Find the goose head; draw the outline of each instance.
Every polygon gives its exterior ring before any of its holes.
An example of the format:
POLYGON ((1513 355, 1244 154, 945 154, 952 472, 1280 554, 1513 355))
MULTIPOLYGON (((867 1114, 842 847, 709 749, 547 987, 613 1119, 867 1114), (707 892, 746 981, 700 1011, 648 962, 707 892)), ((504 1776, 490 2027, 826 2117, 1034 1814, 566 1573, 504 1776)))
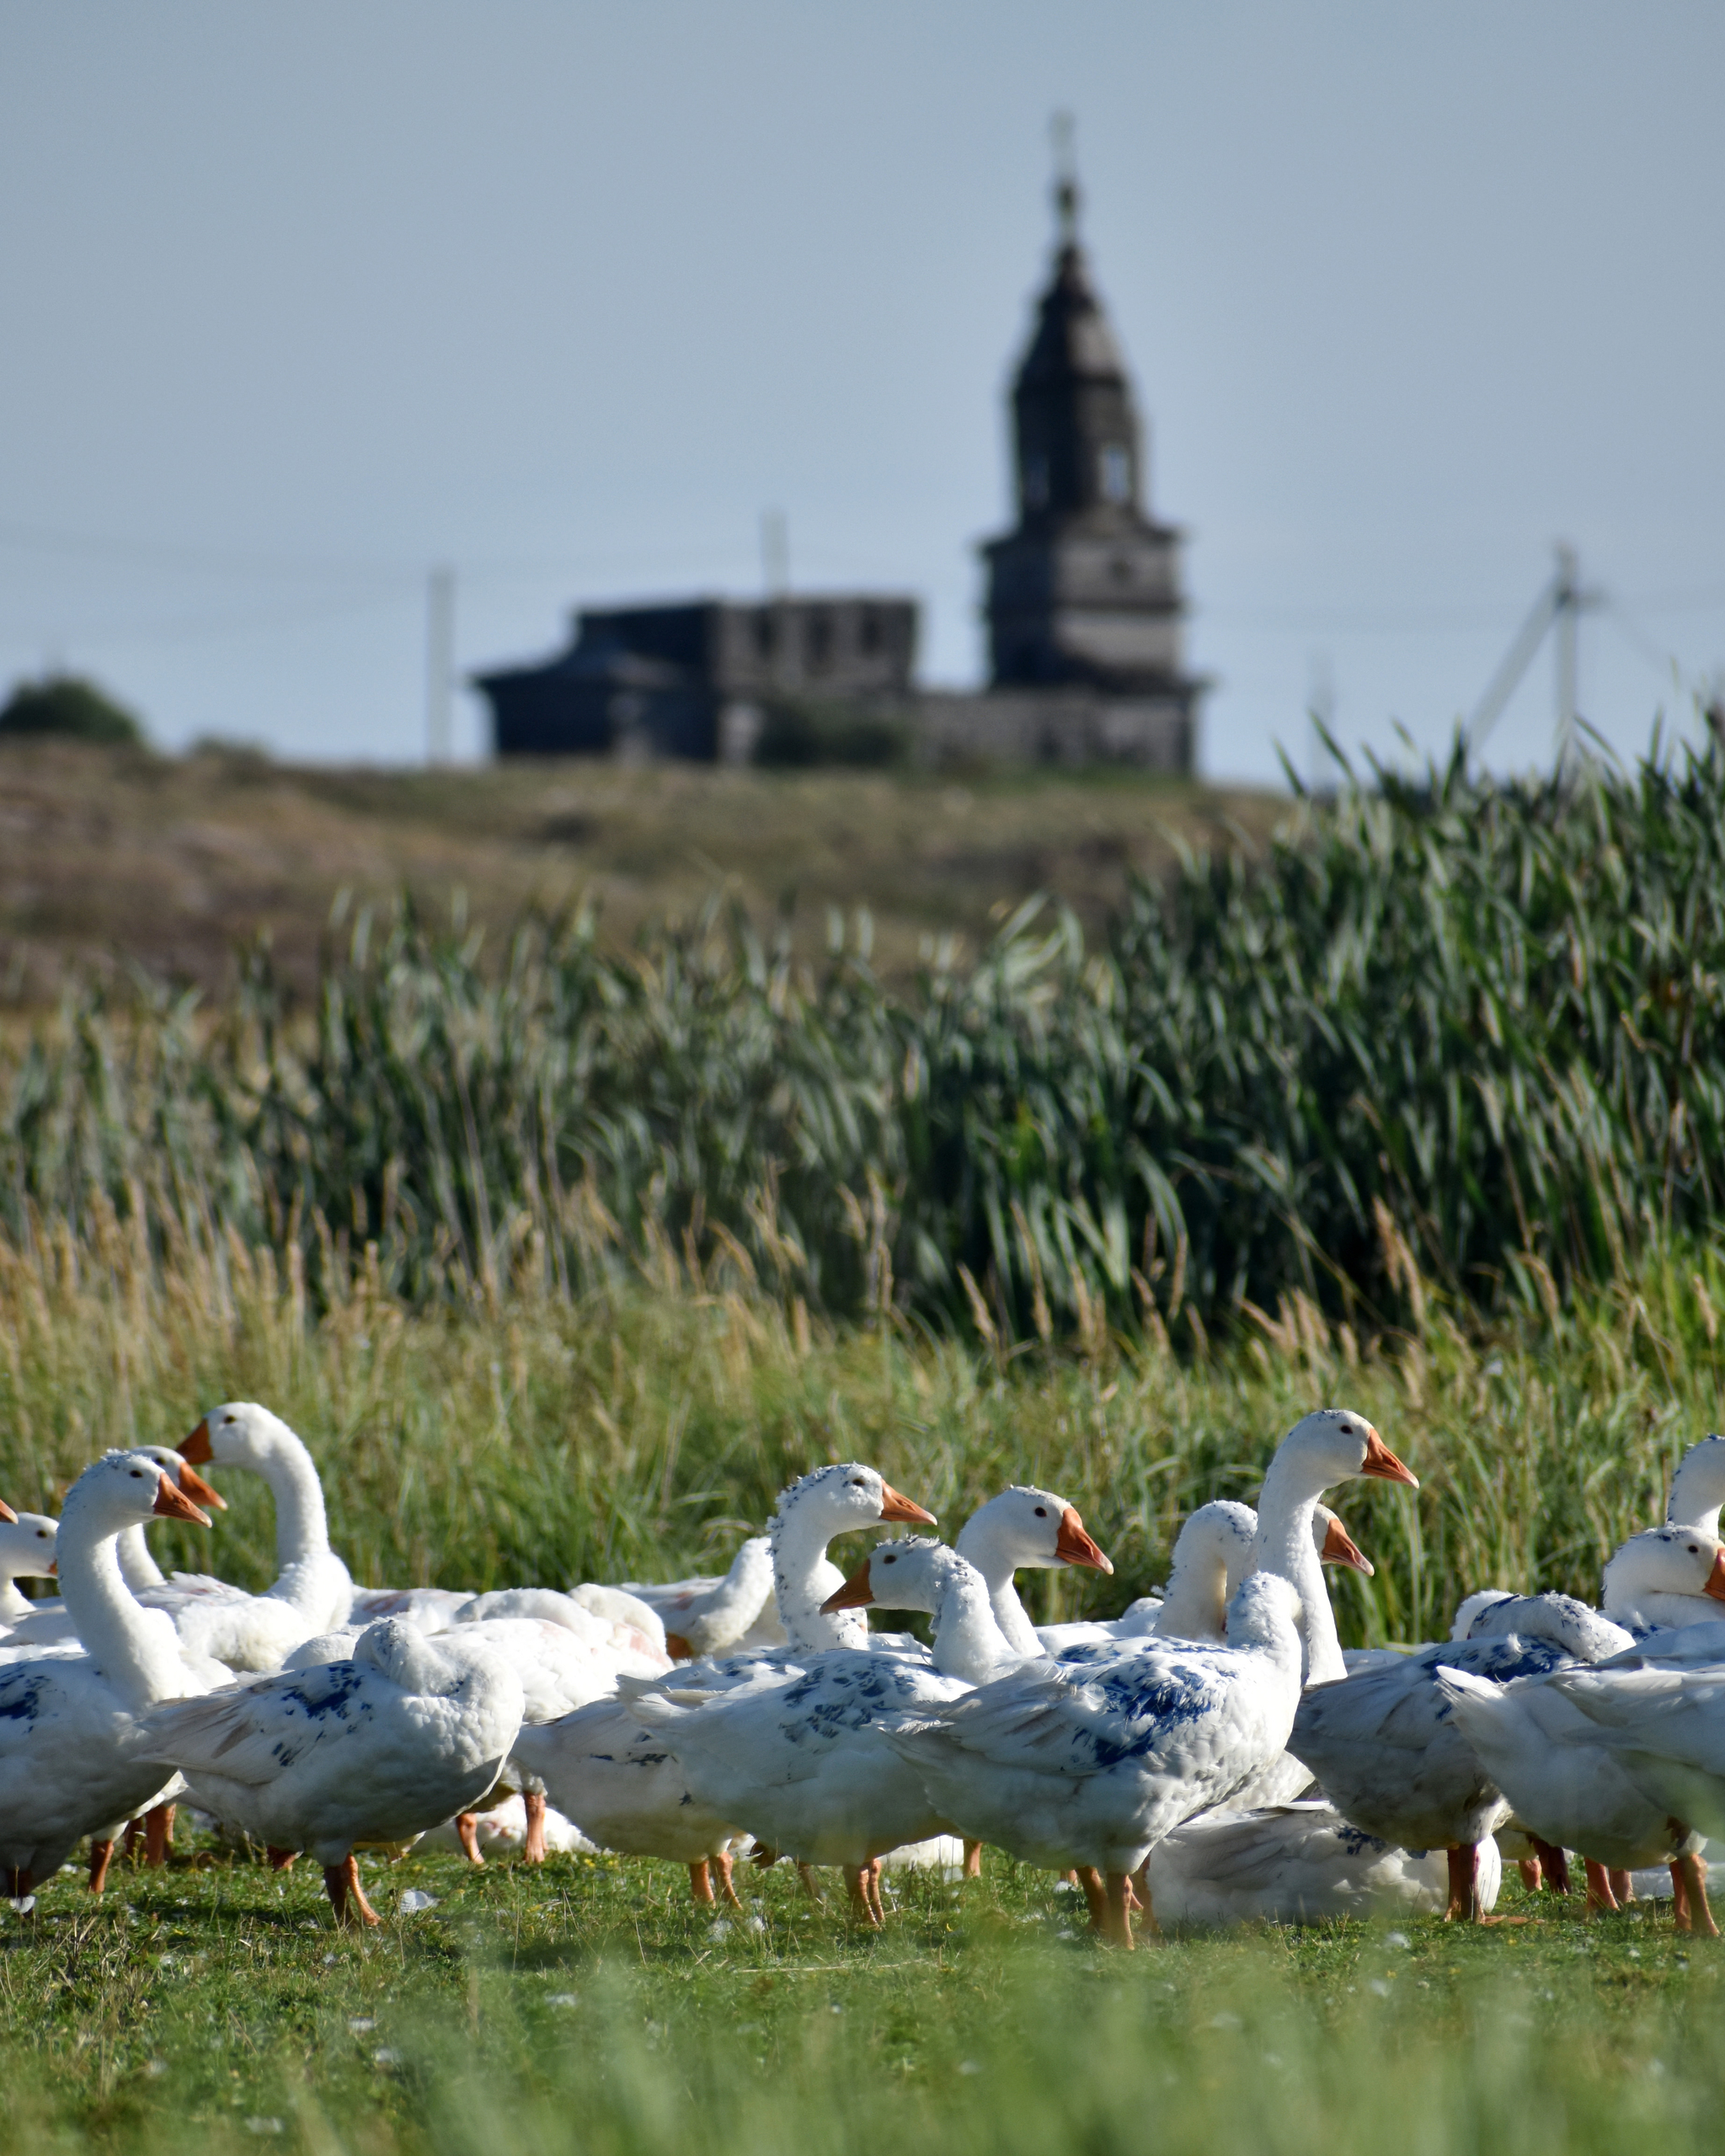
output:
POLYGON ((151 1459, 170 1476, 180 1491, 197 1505, 211 1509, 227 1510, 227 1500, 200 1476, 180 1453, 165 1446, 143 1445, 133 1449, 151 1459))
MULTIPOLYGON (((1692 1528, 1661 1527, 1628 1538, 1607 1563, 1603 1575, 1604 1606, 1608 1614, 1634 1610, 1651 1595, 1680 1596, 1725 1604, 1725 1547, 1717 1538, 1692 1528)), ((1696 1609, 1698 1620, 1712 1614, 1696 1609)))
POLYGON ((1113 1563, 1087 1532, 1078 1510, 1055 1493, 1030 1486, 1012 1486, 981 1506, 965 1524, 955 1543, 958 1551, 982 1570, 1080 1566, 1112 1574, 1113 1563))
POLYGON ((1314 1491, 1355 1476, 1375 1477, 1418 1488, 1418 1480, 1391 1450, 1369 1420, 1354 1411, 1327 1407, 1306 1415, 1283 1438, 1273 1463, 1286 1476, 1291 1472, 1314 1491))
POLYGON ((0 1526, 0 1577, 51 1577, 56 1571, 56 1523, 52 1518, 30 1513, 13 1515, 0 1526))
POLYGON ((255 1402, 230 1401, 209 1410, 179 1447, 179 1456, 196 1465, 213 1465, 256 1468, 264 1459, 285 1450, 297 1454, 304 1450, 301 1442, 288 1425, 270 1410, 255 1402))
POLYGON ((1313 1540, 1321 1561, 1352 1569, 1371 1577, 1375 1567, 1353 1541, 1338 1516, 1322 1503, 1316 1508, 1313 1523, 1313 1540))
POLYGON ((61 1529, 75 1520, 89 1524, 98 1534, 116 1534, 126 1527, 156 1517, 185 1521, 208 1528, 212 1521, 146 1452, 111 1451, 84 1470, 68 1491, 62 1512, 61 1529))
POLYGON ((821 1604, 823 1614, 877 1606, 936 1613, 945 1588, 956 1579, 970 1573, 982 1592, 981 1577, 959 1552, 929 1538, 903 1538, 878 1544, 846 1582, 821 1604))
POLYGON ((793 1517, 806 1518, 827 1538, 859 1529, 888 1524, 936 1524, 935 1516, 895 1491, 873 1468, 857 1462, 843 1462, 814 1470, 790 1486, 779 1497, 774 1524, 777 1529, 793 1517))

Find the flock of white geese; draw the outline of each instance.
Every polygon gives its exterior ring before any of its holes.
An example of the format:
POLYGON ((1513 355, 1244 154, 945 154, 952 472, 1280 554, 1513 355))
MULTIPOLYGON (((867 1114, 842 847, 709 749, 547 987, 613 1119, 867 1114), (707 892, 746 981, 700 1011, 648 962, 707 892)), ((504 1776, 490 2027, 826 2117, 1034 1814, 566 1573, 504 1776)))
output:
POLYGON ((1275 1451, 1256 1510, 1225 1500, 1202 1506, 1182 1527, 1167 1588, 1109 1622, 1034 1627, 1013 1586, 1018 1567, 1113 1567, 1071 1506, 1049 1491, 1015 1486, 980 1507, 950 1546, 917 1536, 879 1541, 847 1578, 828 1558, 830 1543, 857 1529, 936 1524, 864 1464, 823 1466, 792 1485, 723 1578, 490 1592, 357 1587, 329 1543, 323 1491, 305 1444, 267 1408, 240 1401, 211 1409, 179 1448, 109 1451, 72 1485, 59 1518, 0 1513, 0 1873, 20 1910, 88 1839, 88 1886, 99 1892, 122 1831, 161 1862, 182 1799, 279 1867, 312 1854, 339 1921, 374 1923, 354 1853, 451 1832, 475 1863, 513 1806, 526 1861, 554 1847, 596 1847, 686 1865, 697 1901, 737 1903, 733 1863, 792 1860, 815 1894, 814 1866, 841 1867, 857 1919, 883 1922, 882 1866, 962 1838, 971 1872, 986 1844, 1075 1880, 1103 1938, 1130 1948, 1134 1925, 1425 1910, 1489 1922, 1505 1847, 1530 1884, 1568 1892, 1567 1851, 1584 1860, 1589 1908, 1607 1910, 1666 1867, 1678 1925, 1712 1934, 1701 1848, 1725 1829, 1725 1438, 1696 1444, 1674 1476, 1665 1524, 1631 1537, 1605 1566, 1600 1610, 1562 1595, 1471 1594, 1444 1643, 1343 1653, 1322 1573, 1325 1561, 1372 1570, 1322 1496, 1361 1475, 1418 1486, 1365 1417, 1334 1408, 1306 1415, 1275 1451), (248 1470, 274 1493, 279 1577, 259 1595, 205 1575, 163 1575, 145 1541, 154 1518, 209 1524, 223 1500, 198 1470, 248 1470), (869 1626, 870 1609, 925 1612, 933 1642, 869 1626), (29 1600, 14 1582, 53 1573, 58 1598, 29 1600))

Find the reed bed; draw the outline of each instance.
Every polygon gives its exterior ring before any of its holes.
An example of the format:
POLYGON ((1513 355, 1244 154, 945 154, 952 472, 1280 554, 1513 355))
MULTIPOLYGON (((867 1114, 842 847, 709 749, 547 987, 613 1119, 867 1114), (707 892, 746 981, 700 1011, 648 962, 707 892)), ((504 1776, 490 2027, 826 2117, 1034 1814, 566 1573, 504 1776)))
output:
POLYGON ((786 1306, 837 1319, 892 1313, 997 1344, 1165 1328, 1188 1351, 1295 1290, 1357 1331, 1414 1322, 1415 1274, 1488 1312, 1617 1277, 1646 1250, 1711 1235, 1725 1186, 1725 754, 1707 745, 1520 787, 1472 782, 1461 760, 1300 806, 1267 853, 1184 857, 1171 882, 1137 884, 1106 940, 1088 947, 1074 920, 1033 901, 972 966, 936 953, 913 992, 889 990, 870 971, 868 922, 836 923, 826 965, 812 969, 719 905, 619 955, 601 946, 590 913, 523 919, 499 949, 458 917, 436 929, 405 903, 387 921, 363 913, 333 940, 313 1008, 297 1006, 254 947, 229 999, 81 994, 14 1060, 0 1118, 0 1225, 24 1245, 58 1219, 90 1234, 107 1212, 143 1224, 158 1253, 228 1231, 298 1269, 319 1301, 371 1246, 385 1283, 417 1305, 498 1292, 527 1264, 563 1289, 672 1255, 697 1273, 729 1265, 786 1306))
MULTIPOLYGON (((1030 1602, 1044 1617, 1113 1612, 1161 1579, 1180 1519, 1211 1495, 1252 1497, 1276 1439, 1314 1404, 1342 1401, 1369 1414, 1422 1479, 1418 1497, 1361 1481, 1338 1500, 1378 1573, 1335 1583, 1343 1633, 1355 1643, 1440 1636, 1457 1599, 1480 1585, 1560 1587, 1595 1598, 1600 1564, 1622 1536, 1658 1519, 1674 1462, 1718 1420, 1725 1266, 1713 1251, 1666 1250, 1613 1283, 1491 1326, 1418 1275, 1419 1328, 1363 1337, 1295 1290, 1242 1338, 1183 1357, 1162 1336, 1107 1333, 1078 1348, 984 1346, 896 1321, 836 1328, 749 1285, 740 1263, 727 1281, 661 1252, 653 1266, 573 1294, 526 1281, 493 1300, 416 1305, 388 1291, 374 1254, 328 1273, 321 1308, 296 1273, 230 1234, 158 1260, 142 1225, 113 1220, 81 1241, 67 1229, 0 1251, 0 1495, 42 1509, 103 1445, 172 1441, 220 1400, 254 1396, 283 1413, 313 1448, 330 1496, 334 1540, 363 1580, 494 1586, 660 1576, 723 1566, 793 1476, 827 1459, 865 1458, 939 1514, 946 1532, 1007 1482, 1031 1480, 1076 1502, 1119 1567, 1114 1578, 1060 1572, 1027 1576, 1030 1602)), ((268 1494, 239 1476, 214 1533, 170 1529, 175 1562, 262 1586, 275 1572, 268 1494)))

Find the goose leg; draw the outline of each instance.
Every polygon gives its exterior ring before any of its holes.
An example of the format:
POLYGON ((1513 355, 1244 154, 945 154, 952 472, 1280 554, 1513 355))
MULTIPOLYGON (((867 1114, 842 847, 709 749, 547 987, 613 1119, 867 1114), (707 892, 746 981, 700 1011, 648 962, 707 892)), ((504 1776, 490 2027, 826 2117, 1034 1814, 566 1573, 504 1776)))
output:
POLYGON ((843 1874, 853 1918, 875 1929, 880 1926, 869 1892, 870 1865, 866 1864, 861 1866, 844 1866, 843 1874))
POLYGON ((1703 1858, 1697 1853, 1674 1859, 1670 1866, 1675 1894, 1680 1896, 1678 1924, 1681 1929, 1715 1938, 1720 1935, 1708 1904, 1706 1887, 1706 1865, 1703 1858))
POLYGON ((1540 1890, 1542 1883, 1541 1860, 1536 1857, 1525 1857, 1517 1860, 1518 1868, 1524 1890, 1530 1894, 1536 1894, 1540 1890))
POLYGON ((93 1838, 91 1841, 88 1886, 91 1893, 99 1895, 104 1892, 107 1876, 115 1844, 112 1837, 100 1839, 93 1838))
POLYGON ((1444 1921, 1461 1920, 1477 1923, 1481 1914, 1478 1886, 1478 1860, 1477 1845, 1451 1845, 1447 1851, 1449 1895, 1444 1921))
POLYGON ((382 1921, 366 1897, 360 1881, 355 1856, 350 1852, 340 1864, 323 1866, 324 1882, 338 1924, 361 1923, 376 1926, 382 1921))
POLYGON ((477 1834, 477 1815, 470 1812, 465 1812, 457 1815, 455 1822, 458 1839, 463 1853, 473 1865, 483 1867, 485 1860, 478 1846, 477 1834))
POLYGON ((708 1860, 703 1859, 688 1865, 692 1899, 699 1905, 713 1906, 715 1898, 712 1884, 708 1860))
POLYGON ((1129 1951, 1135 1949, 1131 1924, 1132 1900, 1130 1877, 1127 1873, 1109 1871, 1106 1876, 1106 1904, 1107 1919, 1105 1935, 1110 1943, 1129 1951))
POLYGON ((814 1876, 813 1867, 806 1862, 797 1860, 796 1867, 806 1893, 810 1900, 818 1904, 824 1904, 824 1897, 814 1876))
POLYGON ((0 1883, 3 1883, 3 1896, 9 1900, 21 1900, 28 1897, 31 1890, 31 1875, 28 1869, 7 1867, 0 1874, 0 1883))
POLYGON ((132 1817, 126 1822, 120 1841, 120 1852, 123 1860, 130 1861, 134 1858, 137 1843, 143 1830, 143 1822, 138 1817, 132 1817))
POLYGON ((723 1850, 713 1856, 710 1860, 711 1871, 717 1880, 719 1895, 728 1906, 740 1910, 743 1906, 735 1889, 734 1880, 734 1860, 729 1850, 723 1850))
POLYGON ((981 1860, 982 1843, 967 1838, 964 1841, 963 1876, 966 1878, 978 1878, 981 1876, 982 1865, 981 1860))
MULTIPOLYGON (((1535 1861, 1540 1869, 1545 1890, 1559 1897, 1567 1897, 1572 1890, 1567 1854, 1563 1849, 1535 1838, 1534 1844, 1536 1853, 1535 1861)), ((1535 1881, 1535 1891, 1541 1881, 1535 1881)))
POLYGON ((547 1800, 543 1794, 523 1791, 526 1829, 522 1854, 524 1861, 535 1865, 544 1864, 547 1853, 546 1827, 547 1800))
POLYGON ((1616 1913, 1619 1905, 1612 1890, 1610 1873, 1604 1865, 1589 1859, 1584 1860, 1587 1885, 1586 1913, 1590 1915, 1616 1913))
POLYGON ((1636 1901, 1630 1872, 1626 1869, 1612 1868, 1609 1874, 1610 1882, 1614 1896, 1620 1907, 1626 1908, 1632 1905, 1636 1901))
POLYGON ((1084 1892, 1088 1908, 1092 1929, 1105 1933, 1108 1922, 1107 1892, 1100 1873, 1095 1867, 1083 1866, 1075 1868, 1075 1877, 1084 1892))
POLYGON ((266 1853, 272 1872, 279 1872, 291 1869, 300 1852, 296 1849, 266 1844, 266 1853))
POLYGON ((172 1802, 155 1806, 144 1816, 145 1860, 147 1865, 155 1869, 165 1864, 173 1844, 173 1830, 176 1807, 172 1802))
POLYGON ((868 1868, 868 1889, 878 1925, 884 1927, 885 1913, 881 1890, 882 1861, 877 1855, 868 1868))

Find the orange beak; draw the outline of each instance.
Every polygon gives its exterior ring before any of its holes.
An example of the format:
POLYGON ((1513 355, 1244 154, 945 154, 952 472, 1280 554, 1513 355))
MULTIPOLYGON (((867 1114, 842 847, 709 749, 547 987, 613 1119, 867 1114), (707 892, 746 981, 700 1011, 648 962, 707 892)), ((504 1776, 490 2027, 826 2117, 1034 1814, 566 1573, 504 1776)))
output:
MULTIPOLYGON (((844 1609, 871 1606, 873 1602, 870 1577, 870 1562, 866 1561, 840 1588, 820 1605, 822 1614, 832 1614, 844 1609)), ((927 1519, 927 1514, 918 1513, 917 1517, 927 1519)))
POLYGON ((227 1501, 190 1466, 182 1462, 177 1479, 180 1491, 196 1503, 217 1509, 227 1509, 227 1501))
POLYGON ((681 1635, 668 1630, 665 1635, 665 1652, 675 1661, 692 1661, 696 1657, 692 1644, 681 1635))
POLYGON ((51 1561, 46 1570, 48 1575, 53 1576, 57 1574, 57 1561, 51 1561))
POLYGON ((1320 1554, 1322 1561, 1348 1566, 1370 1577, 1374 1574, 1374 1566, 1353 1541, 1338 1519, 1332 1518, 1327 1530, 1326 1538, 1320 1554))
POLYGON ((1061 1563, 1097 1570, 1106 1574, 1113 1574, 1113 1563, 1086 1531, 1077 1509, 1068 1505, 1062 1515, 1055 1546, 1055 1556, 1061 1563))
POLYGON ((1359 1472, 1364 1475, 1400 1482, 1416 1489, 1419 1486, 1418 1480, 1385 1444, 1375 1429, 1369 1428, 1364 1462, 1359 1472))
POLYGON ((214 1456, 207 1426, 207 1418, 200 1420, 199 1423, 177 1449, 184 1460, 199 1465, 211 1463, 214 1456))
POLYGON ((1705 1594, 1713 1598, 1725 1600, 1725 1548, 1722 1548, 1717 1554, 1707 1580, 1702 1590, 1705 1594))
POLYGON ((18 1516, 13 1509, 3 1502, 0 1500, 0 1520, 8 1524, 16 1524, 18 1516))
POLYGON ((212 1524, 209 1516, 181 1492, 165 1473, 160 1476, 156 1501, 152 1508, 157 1516, 188 1521, 208 1528, 212 1524))
POLYGON ((912 1502, 889 1485, 883 1484, 880 1518, 882 1523, 937 1524, 936 1517, 931 1513, 912 1502))

